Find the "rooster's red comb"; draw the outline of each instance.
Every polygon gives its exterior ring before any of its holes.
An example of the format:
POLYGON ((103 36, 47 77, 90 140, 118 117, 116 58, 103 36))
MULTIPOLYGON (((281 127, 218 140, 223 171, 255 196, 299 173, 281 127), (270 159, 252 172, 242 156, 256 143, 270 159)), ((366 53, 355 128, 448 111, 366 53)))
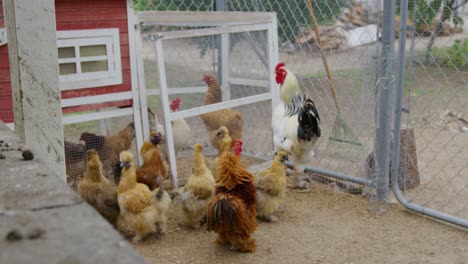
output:
POLYGON ((285 67, 285 63, 284 62, 280 62, 280 64, 279 62, 275 68, 275 71, 282 67, 285 67))

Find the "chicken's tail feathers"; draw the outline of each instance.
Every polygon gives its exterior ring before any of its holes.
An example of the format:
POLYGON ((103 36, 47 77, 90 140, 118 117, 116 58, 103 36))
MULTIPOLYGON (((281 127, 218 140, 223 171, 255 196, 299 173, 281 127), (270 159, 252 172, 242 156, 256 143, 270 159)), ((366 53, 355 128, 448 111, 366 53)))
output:
POLYGON ((208 231, 215 231, 217 232, 222 231, 227 232, 234 231, 241 234, 248 234, 253 232, 256 227, 256 221, 255 216, 251 216, 249 212, 240 198, 229 194, 222 194, 217 196, 210 202, 206 220, 208 231))
POLYGON ((301 140, 310 141, 314 137, 320 137, 321 135, 320 121, 320 117, 317 109, 312 99, 306 97, 304 100, 303 105, 298 115, 298 121, 299 125, 298 130, 298 138, 301 140))

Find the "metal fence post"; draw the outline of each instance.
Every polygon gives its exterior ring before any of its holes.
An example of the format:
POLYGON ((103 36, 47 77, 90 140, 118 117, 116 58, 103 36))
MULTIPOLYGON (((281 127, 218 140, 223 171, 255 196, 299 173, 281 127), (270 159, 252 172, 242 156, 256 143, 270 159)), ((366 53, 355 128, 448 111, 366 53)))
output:
POLYGON ((389 163, 390 159, 391 117, 391 96, 392 88, 394 84, 393 71, 395 29, 394 28, 395 1, 384 1, 384 10, 382 30, 382 48, 381 63, 379 79, 377 83, 378 94, 377 103, 377 118, 375 144, 376 191, 378 201, 386 201, 389 190, 389 163))
POLYGON ((406 33, 407 27, 406 23, 408 14, 408 0, 401 0, 400 15, 401 19, 399 41, 398 59, 397 80, 395 90, 394 128, 394 133, 392 155, 392 190, 397 200, 405 207, 410 210, 426 215, 454 224, 468 229, 468 221, 459 217, 450 215, 425 207, 409 202, 403 195, 400 190, 398 183, 400 147, 400 136, 402 105, 405 74, 406 33))
MULTIPOLYGON (((217 56, 216 61, 212 61, 214 65, 217 65, 216 69, 217 69, 216 75, 221 84, 225 84, 225 78, 228 76, 223 76, 223 64, 226 64, 223 60, 223 55, 222 57, 223 50, 221 36, 216 36, 217 42, 217 56)), ((215 3, 215 11, 227 11, 227 0, 216 0, 215 3)), ((223 88, 227 88, 224 85, 223 88)))

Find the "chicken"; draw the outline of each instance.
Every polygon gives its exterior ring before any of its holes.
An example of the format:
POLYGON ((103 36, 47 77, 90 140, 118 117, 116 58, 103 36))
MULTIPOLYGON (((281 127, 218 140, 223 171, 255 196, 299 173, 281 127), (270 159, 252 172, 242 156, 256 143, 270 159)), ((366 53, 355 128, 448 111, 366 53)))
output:
POLYGON ((153 190, 160 186, 163 180, 167 175, 167 169, 165 168, 160 156, 158 145, 161 140, 161 136, 160 132, 154 131, 150 133, 150 137, 149 141, 145 141, 142 147, 141 146, 140 154, 143 160, 143 165, 136 170, 137 182, 142 183, 148 186, 150 190, 153 190))
MULTIPOLYGON (((235 139, 239 139, 242 138, 243 124, 243 118, 241 113, 237 111, 229 109, 220 110, 208 113, 202 114, 201 117, 208 131, 210 143, 220 152, 220 148, 218 140, 216 136, 217 131, 221 126, 225 126, 229 130, 230 136, 235 139)), ((204 104, 207 105, 222 102, 222 92, 218 82, 214 76, 208 75, 204 75, 203 79, 208 86, 208 90, 205 95, 204 104)))
MULTIPOLYGON (((278 150, 284 150, 292 154, 295 173, 292 187, 296 187, 296 180, 299 173, 303 173, 306 166, 315 154, 313 148, 318 139, 321 135, 320 120, 319 114, 313 101, 301 92, 298 81, 294 74, 286 69, 284 63, 280 63, 275 67, 276 78, 276 82, 281 85, 280 90, 281 101, 275 109, 272 118, 273 135, 275 148, 278 150)), ((308 189, 308 184, 304 187, 308 189)))
POLYGON ((288 153, 284 151, 278 151, 270 167, 270 168, 260 171, 255 175, 255 180, 257 204, 257 214, 259 218, 271 222, 277 221, 277 218, 273 214, 277 211, 280 200, 284 197, 287 185, 286 172, 286 167, 284 163, 288 158, 288 153))
POLYGON ((123 221, 135 232, 134 242, 137 242, 146 236, 156 232, 159 236, 165 233, 167 218, 167 212, 171 202, 169 194, 163 188, 158 188, 152 191, 145 185, 137 182, 136 171, 133 159, 133 155, 127 151, 123 151, 120 155, 120 160, 122 164, 122 176, 117 189, 117 199, 123 221))
POLYGON ((103 164, 103 172, 105 176, 110 177, 113 173, 113 167, 117 164, 119 160, 119 156, 120 152, 130 149, 135 135, 134 123, 132 122, 122 130, 114 134, 109 136, 105 136, 93 134, 85 132, 81 134, 80 139, 81 140, 85 141, 85 146, 86 150, 95 149, 98 153, 100 157, 103 164))
POLYGON ((221 127, 218 132, 221 136, 220 144, 221 155, 218 161, 216 169, 216 186, 214 198, 210 201, 207 216, 208 231, 214 231, 218 234, 217 243, 224 245, 230 245, 234 248, 244 252, 252 252, 256 250, 256 242, 251 236, 257 227, 256 216, 256 194, 253 182, 254 177, 241 165, 240 158, 241 149, 235 148, 237 155, 230 151, 233 142, 226 127, 221 127))
MULTIPOLYGON (((177 120, 173 120, 172 123, 172 127, 174 142, 174 146, 176 150, 176 151, 181 149, 184 148, 188 147, 189 141, 192 135, 191 134, 191 129, 187 123, 184 119, 179 119, 177 120)), ((176 98, 171 101, 170 107, 172 111, 173 112, 177 112, 180 107, 181 102, 180 98, 176 98)))
MULTIPOLYGON (((191 136, 191 128, 184 119, 172 120, 172 129, 173 133, 174 147, 176 151, 189 147, 189 143, 191 136)), ((149 114, 150 131, 156 131, 161 132, 162 137, 162 141, 160 145, 160 149, 162 156, 163 160, 165 160, 167 156, 167 152, 165 128, 159 121, 156 114, 155 114, 148 108, 149 114)), ((180 98, 176 98, 171 101, 170 106, 171 111, 175 112, 179 109, 181 102, 180 98)))
POLYGON ((65 155, 66 169, 67 179, 69 184, 72 188, 76 190, 78 184, 81 177, 86 169, 86 150, 84 144, 74 143, 66 140, 64 141, 65 155))
POLYGON ((164 126, 160 123, 156 114, 152 112, 150 108, 149 107, 147 108, 148 112, 148 119, 150 128, 150 132, 152 131, 156 131, 160 132, 163 139, 166 137, 165 130, 164 126))
POLYGON ((199 227, 202 219, 206 214, 208 208, 208 204, 214 193, 215 181, 211 171, 207 166, 202 152, 203 148, 201 144, 195 144, 194 149, 194 167, 192 171, 192 175, 188 178, 186 185, 179 191, 179 202, 186 218, 190 226, 197 228, 199 227))
POLYGON ((117 200, 117 192, 116 185, 103 176, 102 171, 102 164, 99 158, 97 151, 93 150, 87 150, 87 169, 82 179, 78 185, 78 194, 87 202, 91 205, 105 218, 115 227, 120 213, 119 206, 117 200))

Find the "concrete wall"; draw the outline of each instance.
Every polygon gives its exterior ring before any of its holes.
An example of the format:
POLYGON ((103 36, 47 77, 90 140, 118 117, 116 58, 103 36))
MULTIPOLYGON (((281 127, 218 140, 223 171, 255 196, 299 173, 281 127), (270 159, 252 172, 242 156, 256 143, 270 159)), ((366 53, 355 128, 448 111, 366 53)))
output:
POLYGON ((18 136, 28 145, 32 148, 36 155, 42 157, 49 168, 66 182, 61 104, 61 100, 58 82, 58 74, 54 0, 31 1, 27 0, 4 0, 5 22, 7 28, 9 61, 15 123, 15 130, 18 136))
POLYGON ((0 160, 0 263, 9 264, 15 264, 32 263, 36 264, 67 263, 97 263, 101 264, 110 263, 114 264, 127 263, 137 264, 144 263, 143 257, 137 253, 127 241, 90 206, 84 202, 51 170, 39 159, 28 161, 21 160, 21 152, 15 150, 6 151, 5 142, 14 150, 23 144, 0 120, 0 139, 4 141, 0 145, 0 152, 5 158, 0 160))

